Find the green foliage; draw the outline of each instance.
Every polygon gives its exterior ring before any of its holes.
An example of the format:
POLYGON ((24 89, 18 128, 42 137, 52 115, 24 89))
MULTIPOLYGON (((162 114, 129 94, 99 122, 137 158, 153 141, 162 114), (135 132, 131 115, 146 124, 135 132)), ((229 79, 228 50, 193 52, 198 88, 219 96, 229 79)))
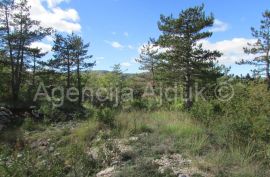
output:
POLYGON ((196 102, 195 102, 191 110, 192 115, 199 121, 206 125, 207 126, 209 126, 210 123, 214 121, 215 117, 214 112, 214 105, 208 102, 209 101, 200 100, 196 102))
POLYGON ((80 126, 74 130, 72 135, 74 139, 75 138, 81 140, 83 142, 90 142, 94 139, 97 134, 99 130, 97 122, 93 121, 88 121, 90 122, 86 123, 81 126, 80 126))
POLYGON ((63 121, 67 120, 67 118, 66 114, 59 109, 60 108, 53 107, 52 103, 50 102, 43 102, 39 110, 42 115, 43 113, 44 117, 44 121, 48 123, 52 122, 56 122, 63 121))
POLYGON ((150 111, 155 111, 161 109, 162 105, 161 102, 158 97, 144 97, 146 98, 135 99, 129 102, 126 103, 125 102, 123 107, 126 109, 129 108, 129 110, 133 110, 150 111))
POLYGON ((256 67, 256 69, 252 71, 257 75, 261 75, 261 74, 265 75, 267 83, 267 87, 269 91, 270 87, 270 75, 269 71, 270 65, 270 56, 269 58, 270 50, 270 35, 269 31, 270 25, 270 11, 266 10, 263 14, 263 18, 260 22, 260 28, 256 30, 253 26, 251 29, 252 35, 256 40, 257 38, 256 42, 252 43, 247 43, 248 47, 244 48, 244 52, 247 54, 255 55, 252 60, 243 60, 238 63, 239 64, 248 64, 256 67))
POLYGON ((24 120, 23 125, 22 123, 22 127, 24 130, 31 131, 38 130, 42 130, 41 126, 36 122, 34 122, 32 118, 28 117, 27 116, 24 120))
POLYGON ((257 141, 262 141, 268 143, 270 139, 269 134, 270 127, 268 123, 270 114, 270 108, 268 103, 270 99, 270 94, 265 87, 264 84, 255 84, 251 83, 247 86, 236 84, 235 87, 235 95, 233 99, 226 103, 221 106, 223 112, 227 120, 230 120, 232 130, 234 138, 242 142, 257 141))
POLYGON ((215 60, 222 55, 217 51, 212 51, 204 49, 202 45, 199 44, 199 41, 211 37, 212 32, 205 30, 207 28, 212 26, 214 22, 214 18, 212 14, 208 16, 204 10, 204 5, 189 8, 184 10, 175 19, 172 15, 167 17, 162 14, 157 25, 162 33, 156 43, 159 47, 169 49, 165 52, 161 53, 159 57, 159 62, 158 69, 167 83, 181 82, 185 88, 184 90, 186 101, 186 108, 190 108, 193 100, 190 98, 191 94, 191 88, 194 83, 200 81, 202 82, 211 78, 215 80, 220 74, 216 68, 215 60))
POLYGON ((142 101, 143 100, 135 99, 137 100, 133 100, 131 103, 131 107, 136 110, 142 110, 147 108, 146 102, 142 101))
POLYGON ((0 144, 3 143, 6 145, 14 145, 18 142, 23 142, 24 140, 23 131, 19 129, 11 129, 3 132, 1 132, 0 137, 0 144))
POLYGON ((97 112, 97 113, 96 117, 98 121, 110 127, 114 127, 115 125, 115 115, 116 115, 115 111, 111 110, 113 109, 107 108, 101 108, 103 109, 99 109, 97 112))
POLYGON ((39 21, 33 20, 30 14, 30 7, 27 0, 21 0, 19 1, 1 1, 0 8, 1 13, 0 18, 0 23, 1 28, 0 30, 1 46, 0 50, 7 54, 7 58, 11 61, 4 61, 5 65, 9 67, 11 76, 10 88, 12 93, 13 101, 15 102, 19 101, 20 91, 27 72, 26 71, 32 63, 31 59, 31 55, 29 55, 29 50, 31 50, 31 43, 40 41, 47 36, 51 34, 52 30, 51 28, 45 28, 41 26, 39 21), (12 16, 12 18, 9 17, 12 16))
POLYGON ((97 161, 96 161, 92 158, 86 155, 84 151, 84 146, 79 144, 73 144, 67 148, 65 152, 67 156, 69 171, 68 175, 76 177, 77 176, 88 176, 93 175, 98 172, 100 166, 97 161))

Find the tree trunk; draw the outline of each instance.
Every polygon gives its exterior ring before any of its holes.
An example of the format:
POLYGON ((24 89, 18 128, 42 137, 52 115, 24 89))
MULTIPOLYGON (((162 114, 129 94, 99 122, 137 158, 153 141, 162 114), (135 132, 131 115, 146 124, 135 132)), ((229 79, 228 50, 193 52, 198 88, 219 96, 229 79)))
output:
MULTIPOLYGON (((191 68, 189 59, 191 58, 191 53, 192 49, 189 47, 188 46, 187 52, 188 50, 187 54, 186 59, 187 57, 186 70, 186 86, 185 90, 186 94, 186 101, 185 105, 186 109, 190 110, 193 104, 192 97, 192 93, 191 86, 192 88, 191 73, 191 68)), ((188 35, 187 40, 188 42, 190 39, 190 35, 188 35)), ((188 45, 190 46, 192 45, 188 45)))
POLYGON ((156 88, 155 75, 154 67, 151 68, 152 78, 152 85, 154 89, 156 88))
POLYGON ((34 63, 33 70, 33 77, 32 80, 33 78, 32 82, 33 88, 35 86, 35 82, 36 68, 36 57, 34 53, 34 57, 33 55, 34 59, 34 63))
POLYGON ((193 102, 192 103, 192 98, 190 97, 192 97, 191 82, 191 75, 188 73, 186 77, 185 94, 186 99, 185 102, 185 108, 189 110, 192 106, 193 102))
POLYGON ((80 67, 80 62, 78 58, 77 65, 77 87, 79 92, 79 96, 78 103, 80 106, 82 102, 82 89, 81 82, 80 67))
POLYGON ((71 88, 70 87, 70 59, 69 52, 68 50, 67 61, 67 89, 71 88))
POLYGON ((14 62, 13 51, 11 43, 10 34, 10 29, 9 22, 8 9, 9 8, 5 7, 5 14, 6 26, 8 42, 9 54, 10 61, 11 67, 11 87, 12 97, 14 102, 17 101, 18 97, 17 93, 16 95, 15 82, 15 71, 14 64, 15 64, 14 62))
POLYGON ((266 72, 267 86, 268 91, 270 91, 270 75, 269 71, 270 67, 269 54, 269 50, 267 51, 266 60, 266 72))

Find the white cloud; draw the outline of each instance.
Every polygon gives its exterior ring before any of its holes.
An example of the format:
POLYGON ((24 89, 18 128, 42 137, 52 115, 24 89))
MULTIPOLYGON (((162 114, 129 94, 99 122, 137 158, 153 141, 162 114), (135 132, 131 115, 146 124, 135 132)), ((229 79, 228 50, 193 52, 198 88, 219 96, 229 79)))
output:
POLYGON ((49 42, 53 42, 54 40, 55 39, 51 36, 46 36, 46 38, 45 39, 49 42))
MULTIPOLYGON (((239 38, 232 38, 234 39, 225 40, 214 42, 212 42, 208 40, 203 40, 199 43, 202 43, 204 48, 207 49, 212 50, 216 50, 220 51, 223 55, 218 60, 220 64, 227 64, 227 65, 231 64, 235 64, 235 62, 238 62, 242 60, 243 59, 251 59, 255 56, 245 54, 243 48, 247 46, 247 43, 255 43, 256 41, 256 39, 239 38)), ((157 46, 152 46, 154 45, 150 44, 153 50, 158 50, 159 52, 163 52, 168 50, 170 49, 161 49, 161 48, 157 46)), ((139 55, 142 51, 143 47, 144 46, 149 44, 143 44, 145 45, 141 45, 138 49, 138 51, 139 55)))
POLYGON ((42 26, 51 27, 58 31, 62 32, 66 32, 70 33, 74 31, 74 32, 78 32, 81 30, 81 26, 78 21, 80 20, 78 12, 74 9, 63 9, 58 6, 58 5, 63 2, 67 2, 70 0, 29 0, 29 4, 31 5, 31 9, 30 11, 33 19, 41 21, 42 26), (45 6, 44 1, 46 1, 48 7, 45 6))
POLYGON ((124 48, 124 46, 118 42, 116 41, 109 41, 105 40, 106 43, 110 45, 114 48, 120 49, 124 48))
POLYGON ((215 42, 213 43, 207 40, 203 40, 202 43, 204 48, 211 50, 217 50, 223 53, 223 56, 218 59, 221 64, 233 64, 242 60, 243 59, 248 59, 252 57, 252 56, 245 54, 243 48, 247 46, 247 43, 252 43, 256 42, 256 39, 236 38, 234 38, 230 40, 226 40, 215 42))
POLYGON ((124 67, 130 67, 131 65, 132 64, 128 62, 125 62, 121 63, 121 66, 124 67))
POLYGON ((49 44, 48 44, 41 42, 35 42, 33 43, 32 43, 30 47, 33 48, 41 48, 42 50, 42 52, 50 52, 52 48, 53 47, 49 44))
POLYGON ((215 19, 213 27, 209 30, 212 32, 223 32, 228 30, 229 26, 228 24, 224 22, 217 19, 215 19))
POLYGON ((114 41, 113 43, 112 41, 112 45, 111 43, 112 47, 117 48, 123 48, 123 44, 122 46, 119 42, 114 41))
POLYGON ((65 1, 65 2, 69 2, 69 0, 47 0, 48 6, 50 7, 54 7, 59 4, 65 1))
POLYGON ((131 45, 126 46, 130 49, 134 49, 135 48, 131 45))
POLYGON ((128 37, 129 35, 129 33, 128 32, 124 32, 124 36, 128 37))

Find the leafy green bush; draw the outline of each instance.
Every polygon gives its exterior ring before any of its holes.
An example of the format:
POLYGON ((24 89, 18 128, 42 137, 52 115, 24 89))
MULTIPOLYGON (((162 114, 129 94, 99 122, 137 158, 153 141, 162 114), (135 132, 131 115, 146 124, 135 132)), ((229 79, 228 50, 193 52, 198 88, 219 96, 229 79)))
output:
POLYGON ((41 108, 40 106, 39 112, 44 115, 44 121, 48 123, 52 122, 56 122, 65 121, 67 120, 67 117, 65 113, 58 108, 54 107, 53 107, 52 103, 48 102, 44 102, 43 104, 42 102, 41 108))
POLYGON ((75 128, 73 134, 75 140, 75 138, 81 140, 83 142, 91 142, 95 137, 98 132, 98 125, 96 121, 90 121, 88 122, 84 124, 83 124, 77 128, 75 128))
POLYGON ((24 130, 31 131, 43 131, 44 129, 44 125, 39 122, 35 122, 31 117, 26 117, 23 122, 22 126, 21 126, 24 130))
POLYGON ((131 102, 131 104, 132 108, 136 110, 140 110, 147 109, 147 105, 146 102, 142 101, 144 100, 139 99, 135 99, 135 100, 131 102))
POLYGON ((191 110, 192 115, 199 121, 206 125, 207 127, 215 117, 214 112, 214 108, 213 104, 210 103, 206 101, 201 100, 199 101, 194 103, 194 104, 191 110))
POLYGON ((36 123, 31 119, 33 118, 28 117, 24 119, 24 123, 22 124, 22 128, 28 131, 31 131, 36 130, 36 126, 37 128, 36 123))
POLYGON ((162 103, 161 105, 160 102, 157 98, 153 97, 149 97, 147 98, 136 99, 134 100, 130 103, 129 103, 131 107, 131 109, 136 110, 137 110, 154 111, 160 109, 162 107, 162 103))
POLYGON ((222 110, 224 113, 224 119, 226 118, 231 126, 227 128, 230 128, 234 137, 241 142, 246 143, 250 141, 262 141, 266 143, 270 142, 270 108, 269 102, 270 100, 270 93, 267 89, 264 84, 259 84, 249 83, 251 84, 245 85, 238 84, 234 85, 235 95, 230 101, 222 104, 222 110))
POLYGON ((108 108, 102 108, 104 109, 99 109, 97 112, 97 113, 96 117, 98 121, 110 127, 114 127, 115 125, 115 111, 112 110, 108 108))

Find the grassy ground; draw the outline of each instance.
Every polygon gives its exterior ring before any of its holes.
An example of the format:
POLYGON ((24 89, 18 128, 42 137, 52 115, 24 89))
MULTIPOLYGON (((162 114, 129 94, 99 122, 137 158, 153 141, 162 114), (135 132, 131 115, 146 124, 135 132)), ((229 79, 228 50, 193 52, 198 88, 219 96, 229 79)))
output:
POLYGON ((161 112, 124 112, 117 115, 114 126, 107 126, 92 119, 86 121, 78 122, 61 123, 49 126, 30 124, 19 129, 11 130, 1 134, 0 157, 0 177, 15 176, 21 177, 26 176, 44 176, 48 177, 59 176, 96 176, 97 173, 109 167, 115 167, 114 176, 121 176, 125 177, 132 176, 176 176, 170 168, 160 173, 159 166, 152 161, 177 154, 188 160, 189 164, 181 169, 183 171, 194 176, 237 177, 262 177, 270 175, 269 169, 264 167, 261 163, 253 158, 252 145, 245 147, 234 146, 223 141, 221 134, 217 134, 223 130, 209 129, 200 124, 195 122, 187 113, 175 112, 159 111, 161 112))

